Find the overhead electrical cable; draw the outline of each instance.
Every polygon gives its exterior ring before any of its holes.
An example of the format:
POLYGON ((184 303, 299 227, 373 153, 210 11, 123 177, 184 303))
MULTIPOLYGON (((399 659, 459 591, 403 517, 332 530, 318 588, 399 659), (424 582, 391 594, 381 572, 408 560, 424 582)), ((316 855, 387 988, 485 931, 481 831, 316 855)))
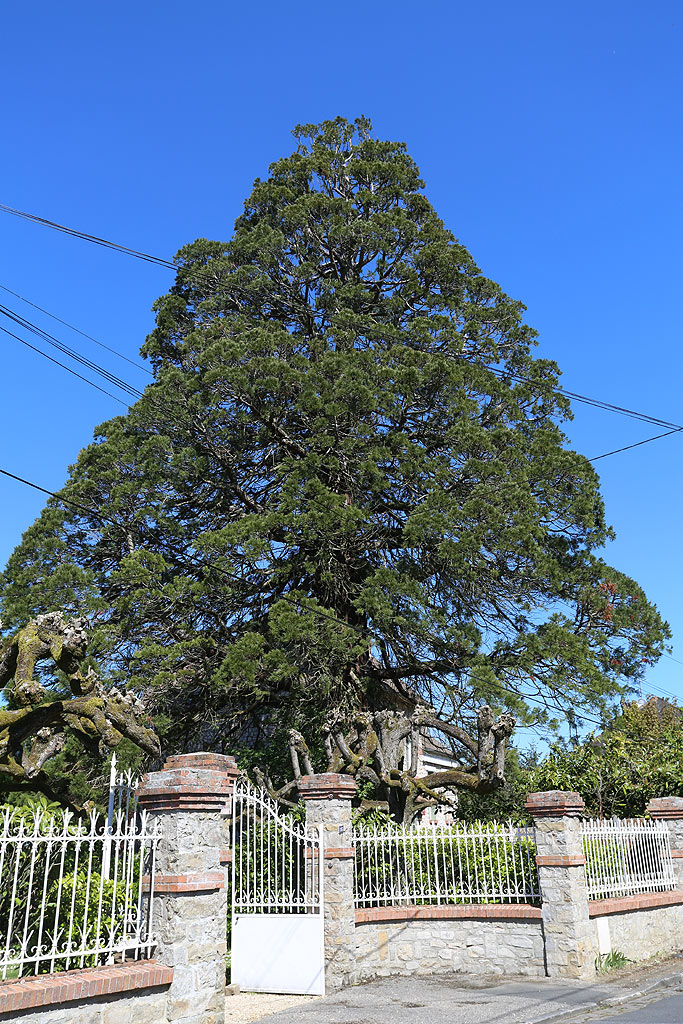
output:
POLYGON ((4 316, 17 325, 29 331, 54 348, 73 359, 80 364, 101 376, 111 384, 119 388, 134 398, 142 398, 142 392, 121 378, 107 370, 97 363, 84 356, 77 350, 63 343, 55 337, 25 318, 20 316, 0 303, 0 315, 4 316))
POLYGON ((15 209, 4 204, 0 204, 0 210, 16 217, 31 221, 92 243, 125 253, 148 262, 175 270, 179 268, 170 261, 85 232, 77 230, 39 216, 15 209))
POLYGON ((496 375, 529 384, 538 391, 548 390, 561 394, 578 402, 592 406, 599 409, 623 415, 656 425, 683 430, 682 425, 647 414, 598 399, 591 398, 582 394, 570 391, 557 384, 540 382, 519 374, 487 364, 481 364, 496 375))
POLYGON ((677 427, 662 433, 658 434, 634 443, 602 454, 587 460, 590 462, 594 462, 607 457, 624 452, 659 439, 682 431, 683 427, 677 427))
MULTIPOLYGON (((122 532, 125 528, 110 517, 104 515, 97 510, 72 501, 44 487, 1 468, 0 474, 23 484, 46 495, 67 506, 87 515, 95 518, 102 522, 109 523, 122 532)), ((322 618, 328 619, 345 628, 354 631, 365 638, 373 633, 369 629, 365 631, 351 623, 345 622, 335 615, 307 605, 299 599, 291 598, 288 594, 280 593, 277 598, 293 605, 299 610, 306 610, 322 618)), ((197 563, 190 560, 190 564, 195 568, 217 572, 238 583, 249 586, 252 592, 247 596, 256 596, 262 592, 262 588, 252 585, 236 574, 210 563, 197 563)))
POLYGON ((64 369, 87 384, 121 404, 124 408, 128 408, 127 403, 87 378, 78 373, 70 367, 56 359, 17 335, 0 325, 0 331, 8 335, 35 352, 64 369))
POLYGON ((146 366, 130 358, 111 346, 109 346, 88 334, 23 296, 4 285, 0 284, 0 289, 17 298, 23 302, 51 318, 66 327, 133 366, 153 377, 153 372, 146 366))

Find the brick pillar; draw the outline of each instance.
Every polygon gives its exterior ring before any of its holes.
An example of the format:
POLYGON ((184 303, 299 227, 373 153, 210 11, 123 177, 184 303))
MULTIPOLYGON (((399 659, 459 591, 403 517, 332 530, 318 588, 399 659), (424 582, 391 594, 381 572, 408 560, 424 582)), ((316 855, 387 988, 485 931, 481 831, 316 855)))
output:
POLYGON ((553 977, 586 978, 594 975, 597 946, 595 924, 590 920, 585 872, 585 860, 580 833, 580 817, 586 806, 578 793, 553 791, 530 793, 525 806, 534 818, 536 834, 536 848, 541 896, 547 975, 553 977))
POLYGON ((225 1007, 225 976, 227 897, 224 868, 220 863, 226 844, 226 824, 237 767, 233 758, 216 754, 194 753, 169 757, 162 770, 143 776, 139 790, 139 806, 160 822, 162 836, 158 848, 154 889, 155 895, 154 929, 157 940, 155 959, 173 969, 173 980, 167 996, 167 1021, 182 1024, 223 1024, 225 1007))
POLYGON ((683 797, 671 797, 652 798, 647 805, 647 811, 651 818, 663 821, 668 828, 672 855, 677 881, 678 890, 683 890, 683 797))
POLYGON ((308 826, 323 825, 323 846, 325 981, 326 992, 333 992, 354 982, 355 962, 354 849, 352 841, 351 802, 357 791, 356 781, 347 775, 328 773, 301 777, 299 784, 299 792, 306 805, 306 821, 308 826))

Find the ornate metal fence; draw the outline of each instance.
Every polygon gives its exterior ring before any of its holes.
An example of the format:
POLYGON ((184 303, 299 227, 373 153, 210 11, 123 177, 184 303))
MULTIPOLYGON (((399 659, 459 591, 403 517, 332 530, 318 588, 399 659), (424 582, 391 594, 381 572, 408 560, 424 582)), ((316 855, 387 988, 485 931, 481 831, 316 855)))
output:
POLYGON ((77 819, 68 811, 52 813, 41 810, 27 813, 11 806, 0 811, 0 978, 59 971, 150 956, 153 948, 152 913, 156 851, 160 835, 145 814, 127 817, 122 809, 116 812, 111 825, 94 814, 88 819, 77 819), (110 865, 105 873, 107 852, 110 865))
MULTIPOLYGON (((117 759, 115 751, 111 756, 107 819, 107 834, 110 838, 114 833, 116 819, 119 813, 123 813, 125 821, 137 815, 139 778, 133 775, 132 770, 118 771, 117 759)), ((112 841, 105 844, 103 855, 102 874, 109 879, 112 847, 112 841)))
POLYGON ((321 876, 320 835, 318 830, 311 830, 288 815, 283 815, 275 801, 271 799, 264 789, 253 787, 247 780, 241 779, 235 785, 232 841, 233 851, 232 883, 233 887, 232 916, 251 913, 284 914, 317 912, 321 905, 321 876))
POLYGON ((354 829, 355 856, 355 902, 357 907, 418 904, 540 903, 540 895, 535 858, 534 828, 510 823, 477 822, 470 824, 438 825, 414 828, 357 824, 354 829))
POLYGON ((596 900, 656 891, 674 890, 677 885, 671 853, 669 831, 662 822, 637 819, 596 820, 587 820, 582 823, 582 836, 586 865, 586 877, 589 899, 596 900))

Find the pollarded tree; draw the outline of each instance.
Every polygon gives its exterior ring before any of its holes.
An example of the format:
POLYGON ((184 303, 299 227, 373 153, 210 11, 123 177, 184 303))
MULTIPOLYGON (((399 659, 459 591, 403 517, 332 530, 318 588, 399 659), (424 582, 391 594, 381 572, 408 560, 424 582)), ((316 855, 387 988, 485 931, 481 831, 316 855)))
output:
MULTIPOLYGON (((483 702, 524 719, 599 711, 661 651, 668 629, 635 582, 607 566, 597 553, 610 537, 595 471, 585 457, 568 449, 560 422, 571 414, 553 362, 533 358, 534 333, 522 320, 524 307, 483 276, 470 255, 444 226, 425 197, 419 173, 403 144, 374 140, 368 121, 336 121, 296 129, 297 149, 256 182, 230 242, 196 241, 179 252, 176 284, 156 305, 157 326, 143 347, 157 378, 130 412, 105 423, 80 457, 62 494, 70 506, 51 501, 10 559, 4 580, 3 615, 12 627, 38 610, 66 607, 97 613, 96 649, 168 723, 168 742, 260 743, 272 749, 276 733, 295 727, 321 735, 325 720, 422 702, 476 739, 476 708, 483 702)), ((473 753, 453 739, 466 761, 473 753)))

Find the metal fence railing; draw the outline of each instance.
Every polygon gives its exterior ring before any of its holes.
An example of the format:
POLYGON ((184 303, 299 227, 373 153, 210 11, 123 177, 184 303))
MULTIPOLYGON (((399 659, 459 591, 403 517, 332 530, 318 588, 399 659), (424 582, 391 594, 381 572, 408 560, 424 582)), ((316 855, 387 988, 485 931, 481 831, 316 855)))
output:
POLYGON ((671 853, 668 828, 661 822, 637 819, 625 820, 603 820, 595 819, 582 822, 581 832, 586 863, 586 877, 589 899, 595 900, 675 889, 677 885, 671 853))
POLYGON ((371 824, 359 824, 354 827, 355 858, 355 903, 358 908, 387 905, 503 903, 540 903, 540 894, 535 857, 534 828, 510 823, 477 822, 412 828, 395 825, 377 827, 371 824))
POLYGON ((284 813, 264 789, 254 787, 245 779, 239 779, 234 788, 232 826, 232 914, 303 914, 320 913, 322 909, 322 877, 321 830, 319 826, 309 827, 293 819, 290 814, 284 813))
POLYGON ((9 806, 0 809, 0 979, 100 965, 150 956, 153 948, 152 917, 156 852, 159 839, 158 827, 148 821, 146 812, 128 818, 119 810, 110 826, 95 814, 85 819, 77 819, 68 811, 25 810, 9 806))
MULTIPOLYGON (((138 808, 138 799, 139 779, 130 769, 119 772, 116 753, 111 756, 106 829, 108 838, 114 835, 118 814, 122 813, 125 820, 136 817, 138 808)), ((109 878, 112 848, 111 840, 105 844, 103 853, 102 870, 105 878, 109 878)))

